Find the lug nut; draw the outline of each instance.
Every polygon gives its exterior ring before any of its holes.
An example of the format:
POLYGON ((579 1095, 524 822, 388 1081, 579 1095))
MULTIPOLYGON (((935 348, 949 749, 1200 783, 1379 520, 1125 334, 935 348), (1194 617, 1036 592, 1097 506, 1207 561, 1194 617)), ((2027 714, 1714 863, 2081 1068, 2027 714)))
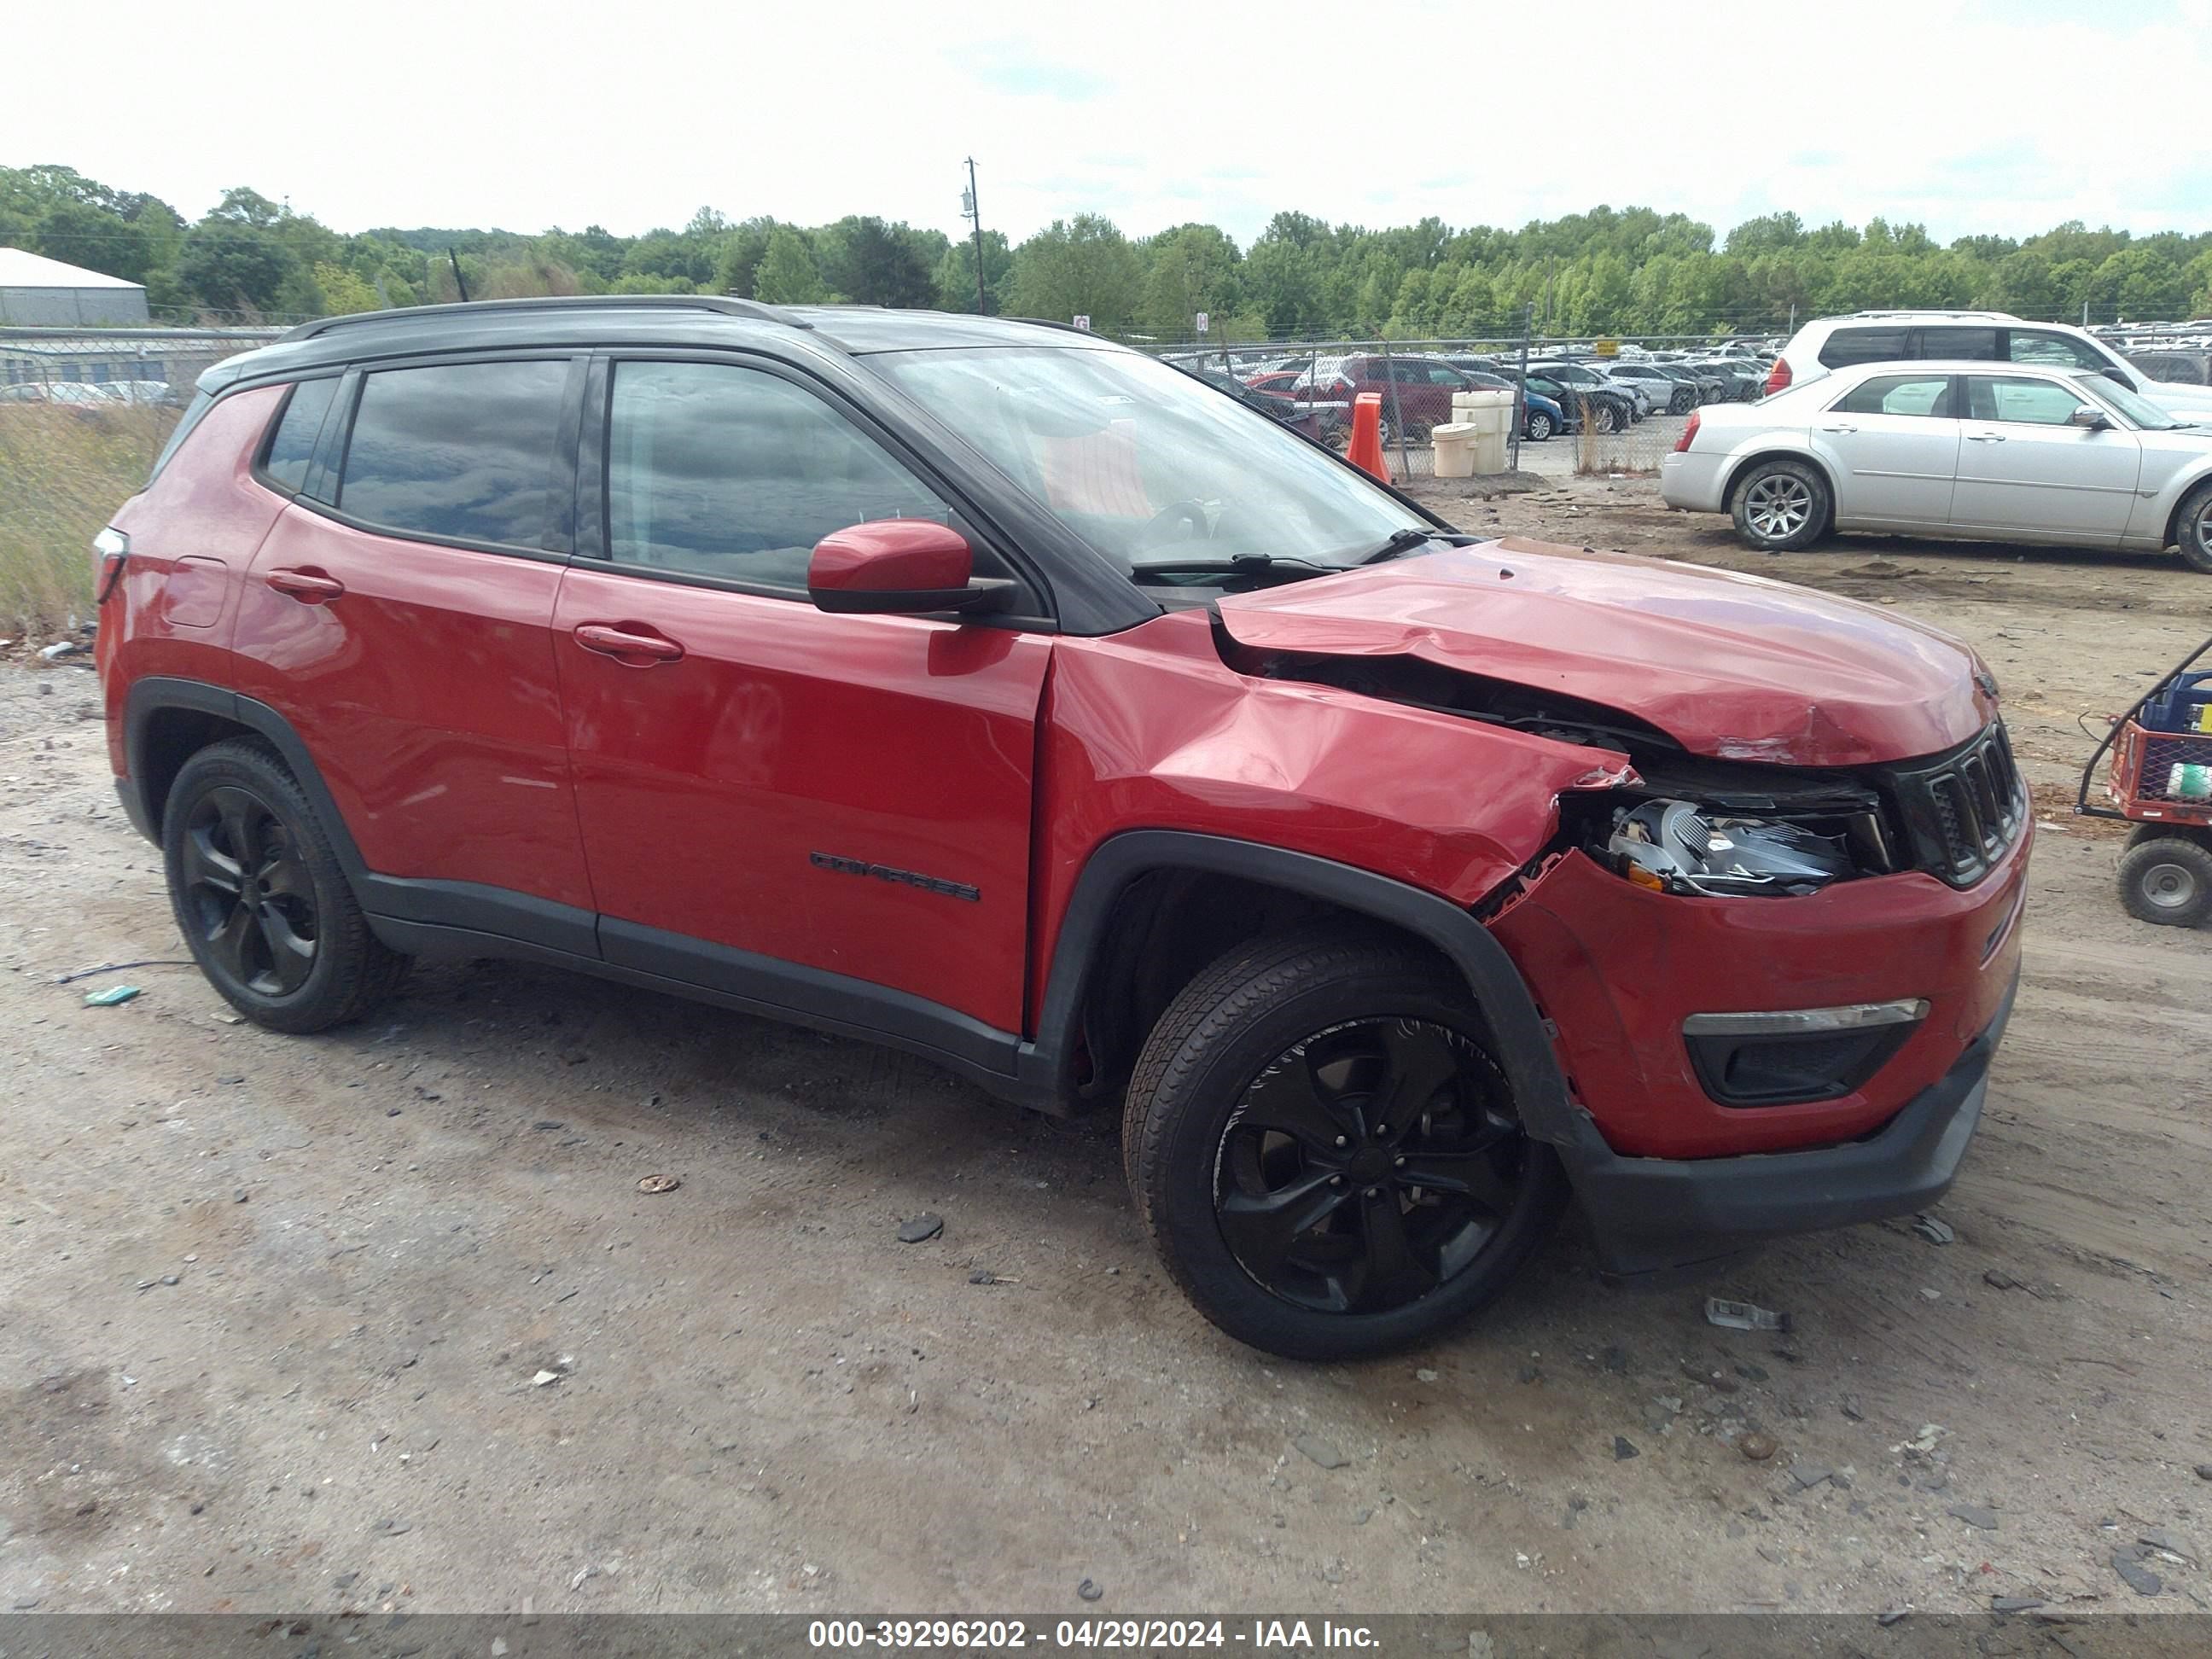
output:
POLYGON ((1331 1176, 1329 1184, 1334 1188, 1342 1188, 1346 1183, 1346 1178, 1342 1174, 1331 1176))
POLYGON ((1402 1156, 1399 1156, 1394 1161, 1394 1167, 1402 1169, 1407 1166, 1407 1159, 1402 1156))
POLYGON ((1339 1148, 1346 1147, 1349 1144, 1348 1137, 1340 1133, 1334 1139, 1334 1146, 1339 1148))
POLYGON ((1370 1186, 1365 1189, 1364 1196, 1369 1199, 1375 1199, 1380 1196, 1381 1188, 1370 1186))

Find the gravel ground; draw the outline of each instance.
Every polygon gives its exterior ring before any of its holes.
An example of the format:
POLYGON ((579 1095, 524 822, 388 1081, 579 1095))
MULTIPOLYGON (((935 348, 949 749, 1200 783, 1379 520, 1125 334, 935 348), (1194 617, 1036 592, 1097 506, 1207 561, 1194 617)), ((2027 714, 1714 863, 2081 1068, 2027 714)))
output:
POLYGON ((1213 1334, 1156 1271, 1121 1188, 1114 1124, 1018 1115, 913 1060, 552 971, 498 963, 425 968, 374 1024, 306 1040, 239 1025, 189 968, 140 967, 57 986, 57 974, 179 951, 153 855, 121 819, 83 669, 0 667, 0 993, 11 1082, 0 1148, 0 1608, 198 1610, 1346 1610, 1986 1609, 1995 1595, 2092 1612, 2205 1609, 2212 1504, 2206 1273, 2212 1262, 2212 1134, 2200 1035, 2212 997, 2212 939, 2132 923, 2112 896, 2116 840, 2063 817, 2061 786, 2089 745, 2075 717, 2110 708, 2212 627, 2212 584, 2154 560, 1874 542, 1767 560, 1738 552, 1717 522, 1665 514, 1647 482, 1582 481, 1497 501, 1443 496, 1467 525, 1758 569, 1928 615, 1977 642, 2000 674, 2042 811, 2024 988, 1980 1133, 1935 1243, 1904 1222, 1784 1243, 1698 1284, 1630 1291, 1603 1285, 1571 1221, 1489 1318, 1428 1350, 1364 1365, 1309 1367, 1267 1359, 1213 1334), (1701 1315, 1709 1291, 1791 1313, 1787 1337, 1716 1329, 1701 1315), (902 1245, 900 1224, 927 1211, 942 1234, 902 1245), (142 986, 122 1006, 86 1007, 87 990, 142 986))

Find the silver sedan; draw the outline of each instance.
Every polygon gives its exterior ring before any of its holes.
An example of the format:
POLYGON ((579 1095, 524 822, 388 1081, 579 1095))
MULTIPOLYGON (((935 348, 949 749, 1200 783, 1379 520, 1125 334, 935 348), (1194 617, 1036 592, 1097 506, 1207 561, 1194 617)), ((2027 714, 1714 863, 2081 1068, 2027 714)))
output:
POLYGON ((1662 469, 1662 495, 1671 507, 1730 514, 1745 544, 1771 552, 1805 547, 1830 532, 1869 531, 2151 550, 2173 546, 2193 568, 2212 574, 2212 428, 2181 421, 2131 390, 2094 372, 2022 364, 1966 362, 1868 364, 1845 368, 1748 405, 1719 404, 1696 411, 1662 469))

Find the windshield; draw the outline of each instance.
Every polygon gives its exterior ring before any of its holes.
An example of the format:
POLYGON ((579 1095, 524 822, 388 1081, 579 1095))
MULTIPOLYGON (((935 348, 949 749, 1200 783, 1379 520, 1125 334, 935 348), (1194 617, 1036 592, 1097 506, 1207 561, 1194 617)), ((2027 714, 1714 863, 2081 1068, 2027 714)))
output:
POLYGON ((1265 558, 1346 566, 1366 557, 1419 516, 1357 473, 1262 415, 1170 368, 1133 351, 1014 347, 884 352, 862 360, 955 429, 1056 517, 1125 568, 1171 558, 1224 562, 1265 558))
POLYGON ((2085 373, 2075 377, 2093 395, 2115 408, 2140 429, 2151 430, 2175 429, 2186 424, 2140 394, 2100 374, 2085 373))

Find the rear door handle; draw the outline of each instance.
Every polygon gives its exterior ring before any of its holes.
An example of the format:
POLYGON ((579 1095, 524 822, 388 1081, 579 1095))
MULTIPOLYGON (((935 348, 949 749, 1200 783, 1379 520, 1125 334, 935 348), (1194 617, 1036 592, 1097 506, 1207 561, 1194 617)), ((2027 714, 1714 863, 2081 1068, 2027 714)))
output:
POLYGON ((305 568, 279 568, 270 572, 265 578, 266 586, 307 605, 326 604, 343 595, 346 590, 342 582, 321 572, 305 568))
POLYGON ((682 645, 655 633, 638 632, 622 627, 599 623, 583 623, 574 629, 574 636, 583 647, 632 666, 650 666, 658 662, 679 660, 685 654, 682 645))
POLYGON ((2006 434, 1993 433, 1966 434, 1966 441, 1985 443, 2006 441, 2006 434))

